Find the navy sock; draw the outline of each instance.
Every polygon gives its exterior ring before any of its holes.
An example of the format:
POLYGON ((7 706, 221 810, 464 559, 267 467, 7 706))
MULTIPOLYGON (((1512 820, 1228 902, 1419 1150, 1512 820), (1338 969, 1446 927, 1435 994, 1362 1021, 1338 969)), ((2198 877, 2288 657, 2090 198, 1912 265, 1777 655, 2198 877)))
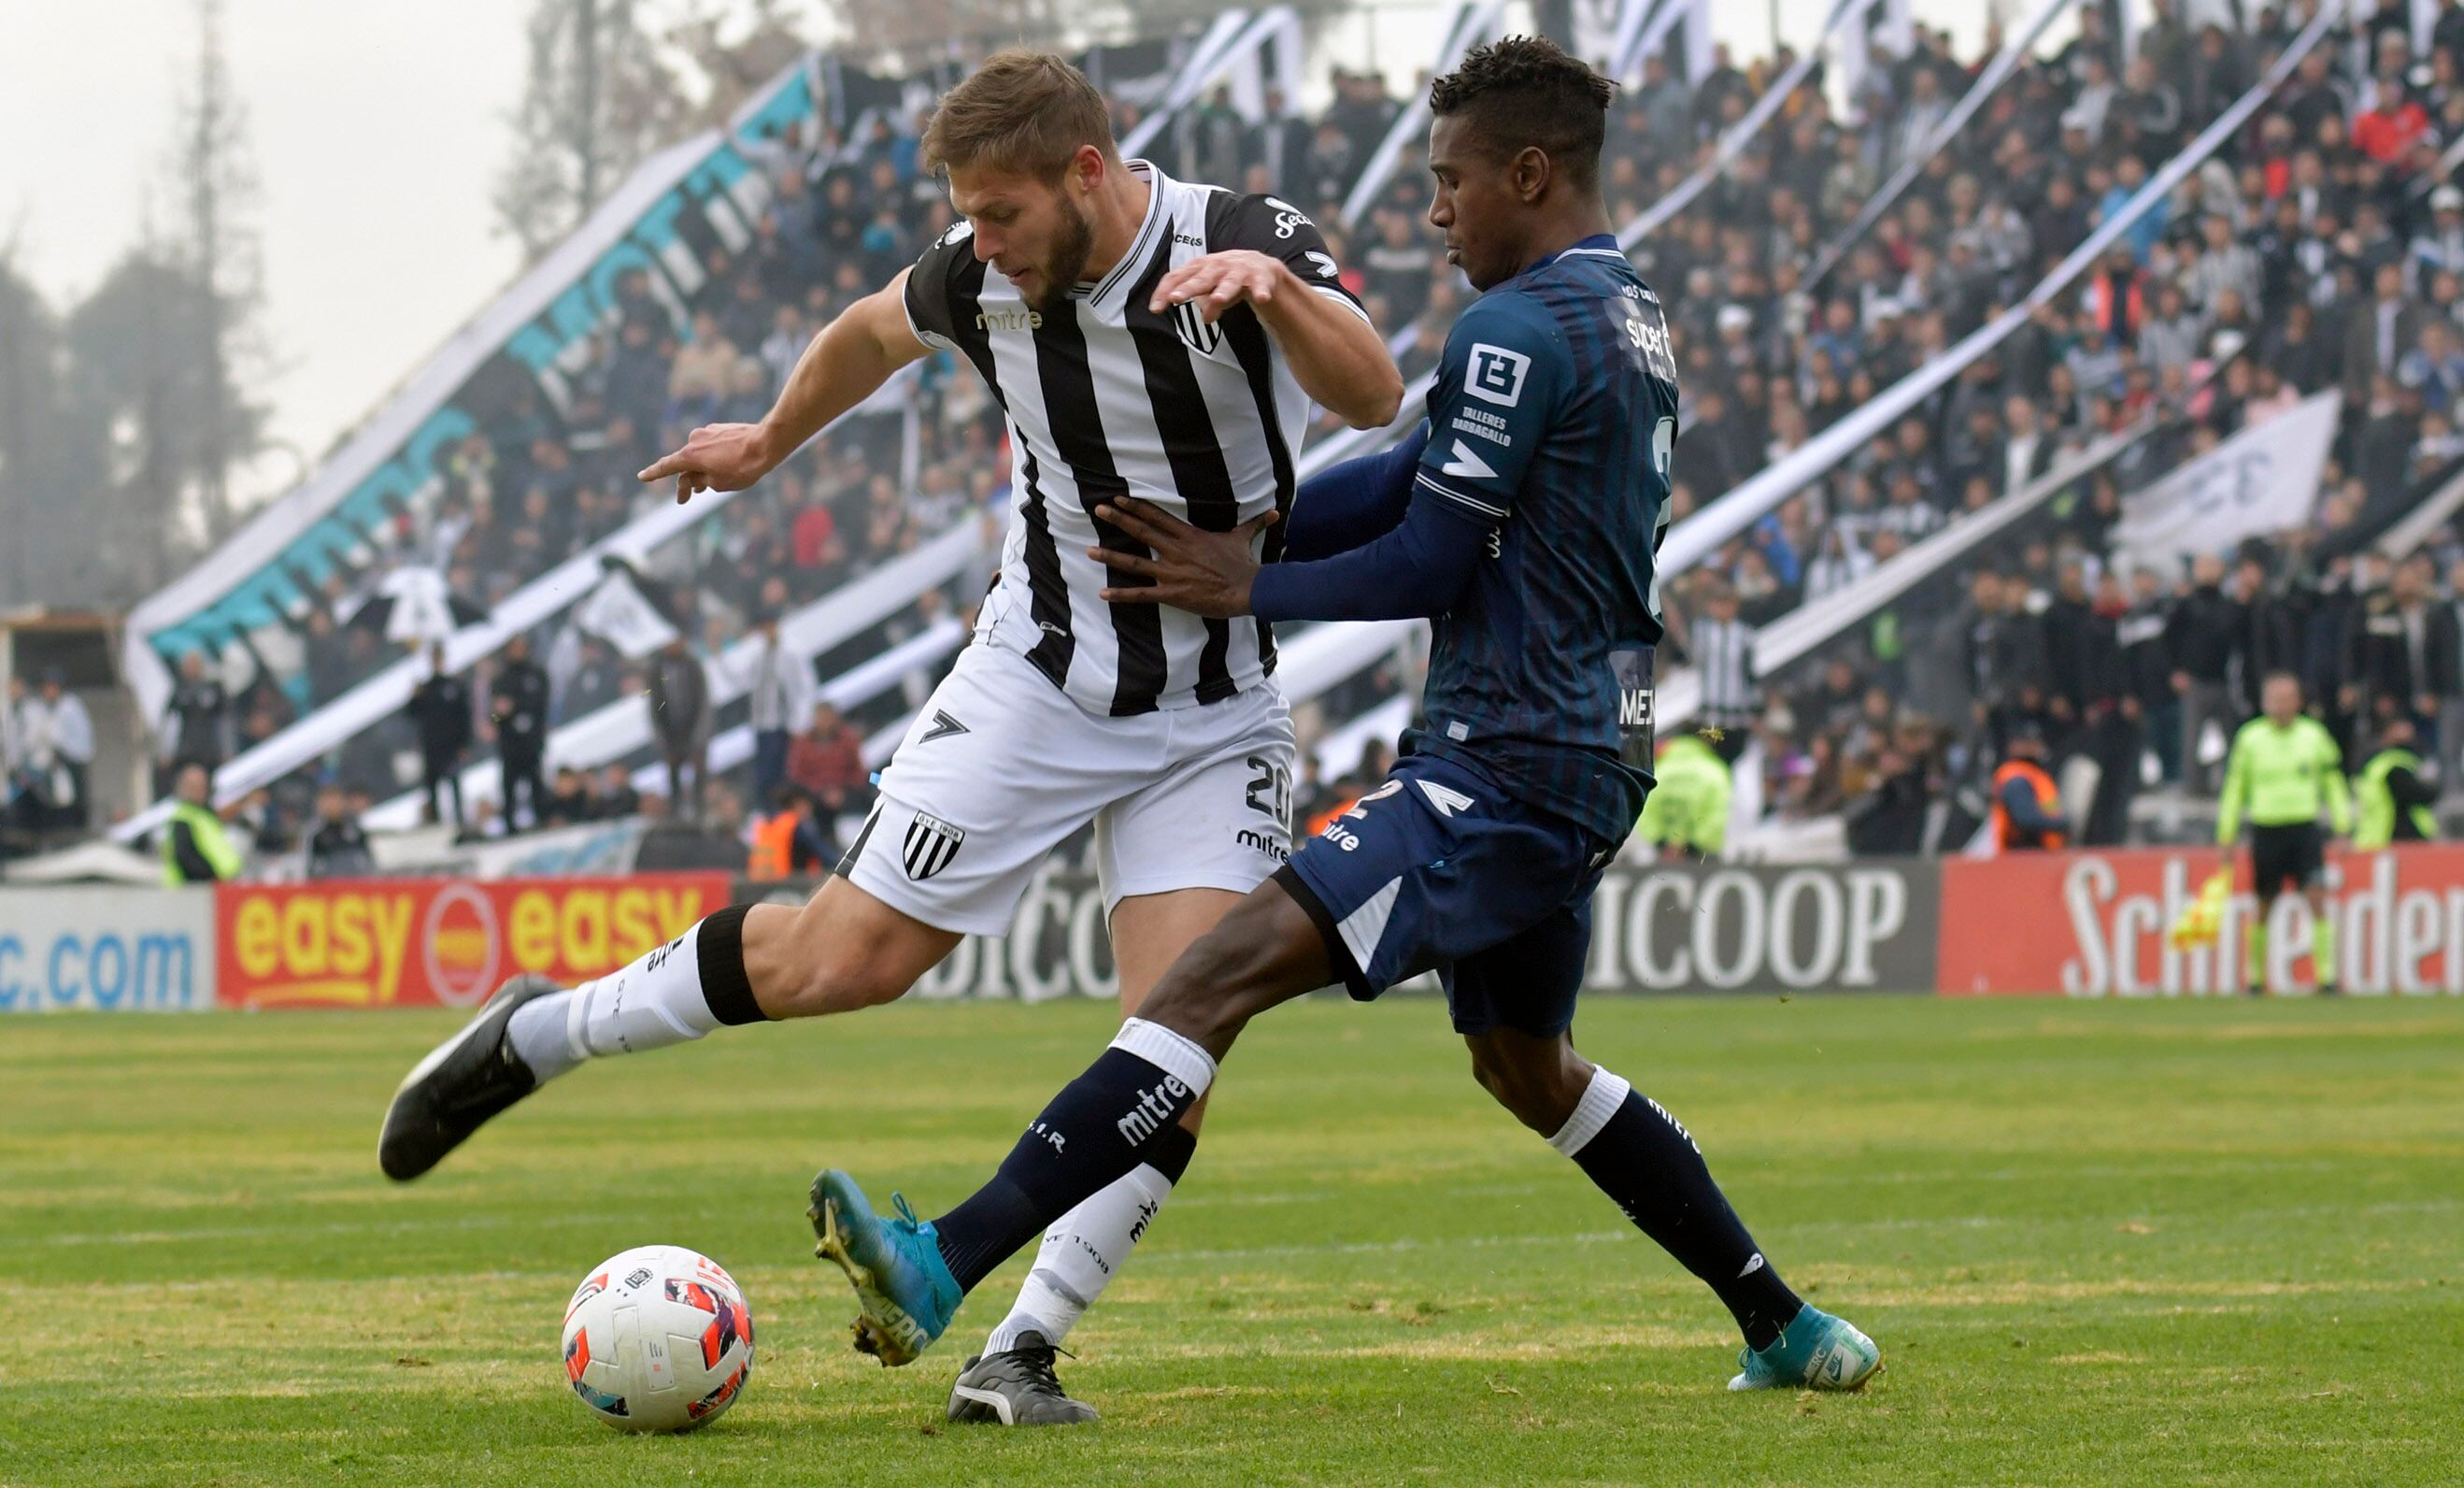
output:
POLYGON ((1766 1260, 1713 1179, 1691 1136, 1666 1111, 1608 1071, 1597 1070, 1576 1111, 1550 1144, 1573 1159, 1635 1225, 1713 1290, 1736 1319, 1749 1346, 1760 1350, 1773 1342, 1803 1305, 1766 1260))
POLYGON ((1034 1240, 1076 1205, 1146 1163, 1171 1177, 1186 1168, 1196 1139, 1177 1123, 1212 1082, 1212 1061, 1194 1044, 1156 1026, 1132 1019, 1112 1047, 1058 1095, 1023 1135, 991 1182, 934 1222, 942 1256, 962 1288, 970 1291, 1012 1254, 1034 1240))

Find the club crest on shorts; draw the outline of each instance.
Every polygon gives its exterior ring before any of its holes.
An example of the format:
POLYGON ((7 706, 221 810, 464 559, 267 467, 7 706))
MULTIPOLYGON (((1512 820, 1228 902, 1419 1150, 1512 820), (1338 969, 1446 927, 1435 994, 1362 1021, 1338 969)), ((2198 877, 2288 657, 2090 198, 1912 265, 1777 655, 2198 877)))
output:
POLYGON ((929 813, 917 812, 905 833, 903 858, 905 870, 911 880, 919 881, 930 879, 948 866, 965 840, 965 831, 929 813))
POLYGON ((1183 302, 1173 306, 1172 316, 1175 327, 1181 340, 1200 355, 1212 356, 1222 339, 1222 328, 1220 322, 1208 322, 1199 305, 1194 302, 1183 302))

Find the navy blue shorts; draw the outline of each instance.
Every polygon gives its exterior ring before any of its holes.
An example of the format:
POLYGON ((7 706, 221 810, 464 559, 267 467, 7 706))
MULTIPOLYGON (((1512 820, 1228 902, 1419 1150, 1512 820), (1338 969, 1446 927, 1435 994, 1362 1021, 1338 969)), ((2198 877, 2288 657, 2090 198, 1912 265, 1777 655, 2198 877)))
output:
POLYGON ((1302 848, 1276 876, 1324 935, 1331 965, 1355 999, 1372 1000, 1393 985, 1433 968, 1441 973, 1456 1031, 1472 1036, 1501 1026, 1545 1037, 1570 1028, 1587 960, 1593 894, 1615 846, 1575 824, 1504 795, 1486 779, 1437 756, 1416 755, 1399 761, 1385 782, 1302 848))

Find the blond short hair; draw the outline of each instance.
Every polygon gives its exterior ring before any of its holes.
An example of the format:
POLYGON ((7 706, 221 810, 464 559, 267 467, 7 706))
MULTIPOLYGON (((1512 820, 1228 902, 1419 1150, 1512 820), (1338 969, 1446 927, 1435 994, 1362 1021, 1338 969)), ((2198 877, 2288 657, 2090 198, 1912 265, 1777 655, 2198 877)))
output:
POLYGON ((1114 152, 1110 113, 1102 95, 1080 70, 1057 55, 1014 48, 997 53, 940 100, 922 140, 926 168, 940 171, 979 165, 1048 182, 1057 181, 1082 146, 1093 145, 1111 157, 1114 152))

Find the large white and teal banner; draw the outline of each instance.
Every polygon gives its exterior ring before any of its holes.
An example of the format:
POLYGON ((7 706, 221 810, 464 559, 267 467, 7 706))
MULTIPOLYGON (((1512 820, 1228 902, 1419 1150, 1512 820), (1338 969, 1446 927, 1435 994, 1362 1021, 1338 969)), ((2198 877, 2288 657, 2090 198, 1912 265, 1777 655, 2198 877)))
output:
POLYGON ((245 652, 282 677, 297 664, 297 632, 336 573, 351 584, 383 556, 383 530, 441 494, 444 460, 464 437, 523 411, 560 426, 571 404, 571 379, 593 355, 593 340, 615 317, 618 284, 638 270, 683 335, 718 260, 745 249, 771 193, 770 179, 756 162, 767 137, 816 114, 815 71, 809 59, 776 78, 728 124, 672 147, 647 162, 577 230, 435 351, 304 483, 275 500, 196 567, 131 611, 123 653, 124 673, 149 718, 160 717, 179 657, 198 652, 217 660, 245 652))

